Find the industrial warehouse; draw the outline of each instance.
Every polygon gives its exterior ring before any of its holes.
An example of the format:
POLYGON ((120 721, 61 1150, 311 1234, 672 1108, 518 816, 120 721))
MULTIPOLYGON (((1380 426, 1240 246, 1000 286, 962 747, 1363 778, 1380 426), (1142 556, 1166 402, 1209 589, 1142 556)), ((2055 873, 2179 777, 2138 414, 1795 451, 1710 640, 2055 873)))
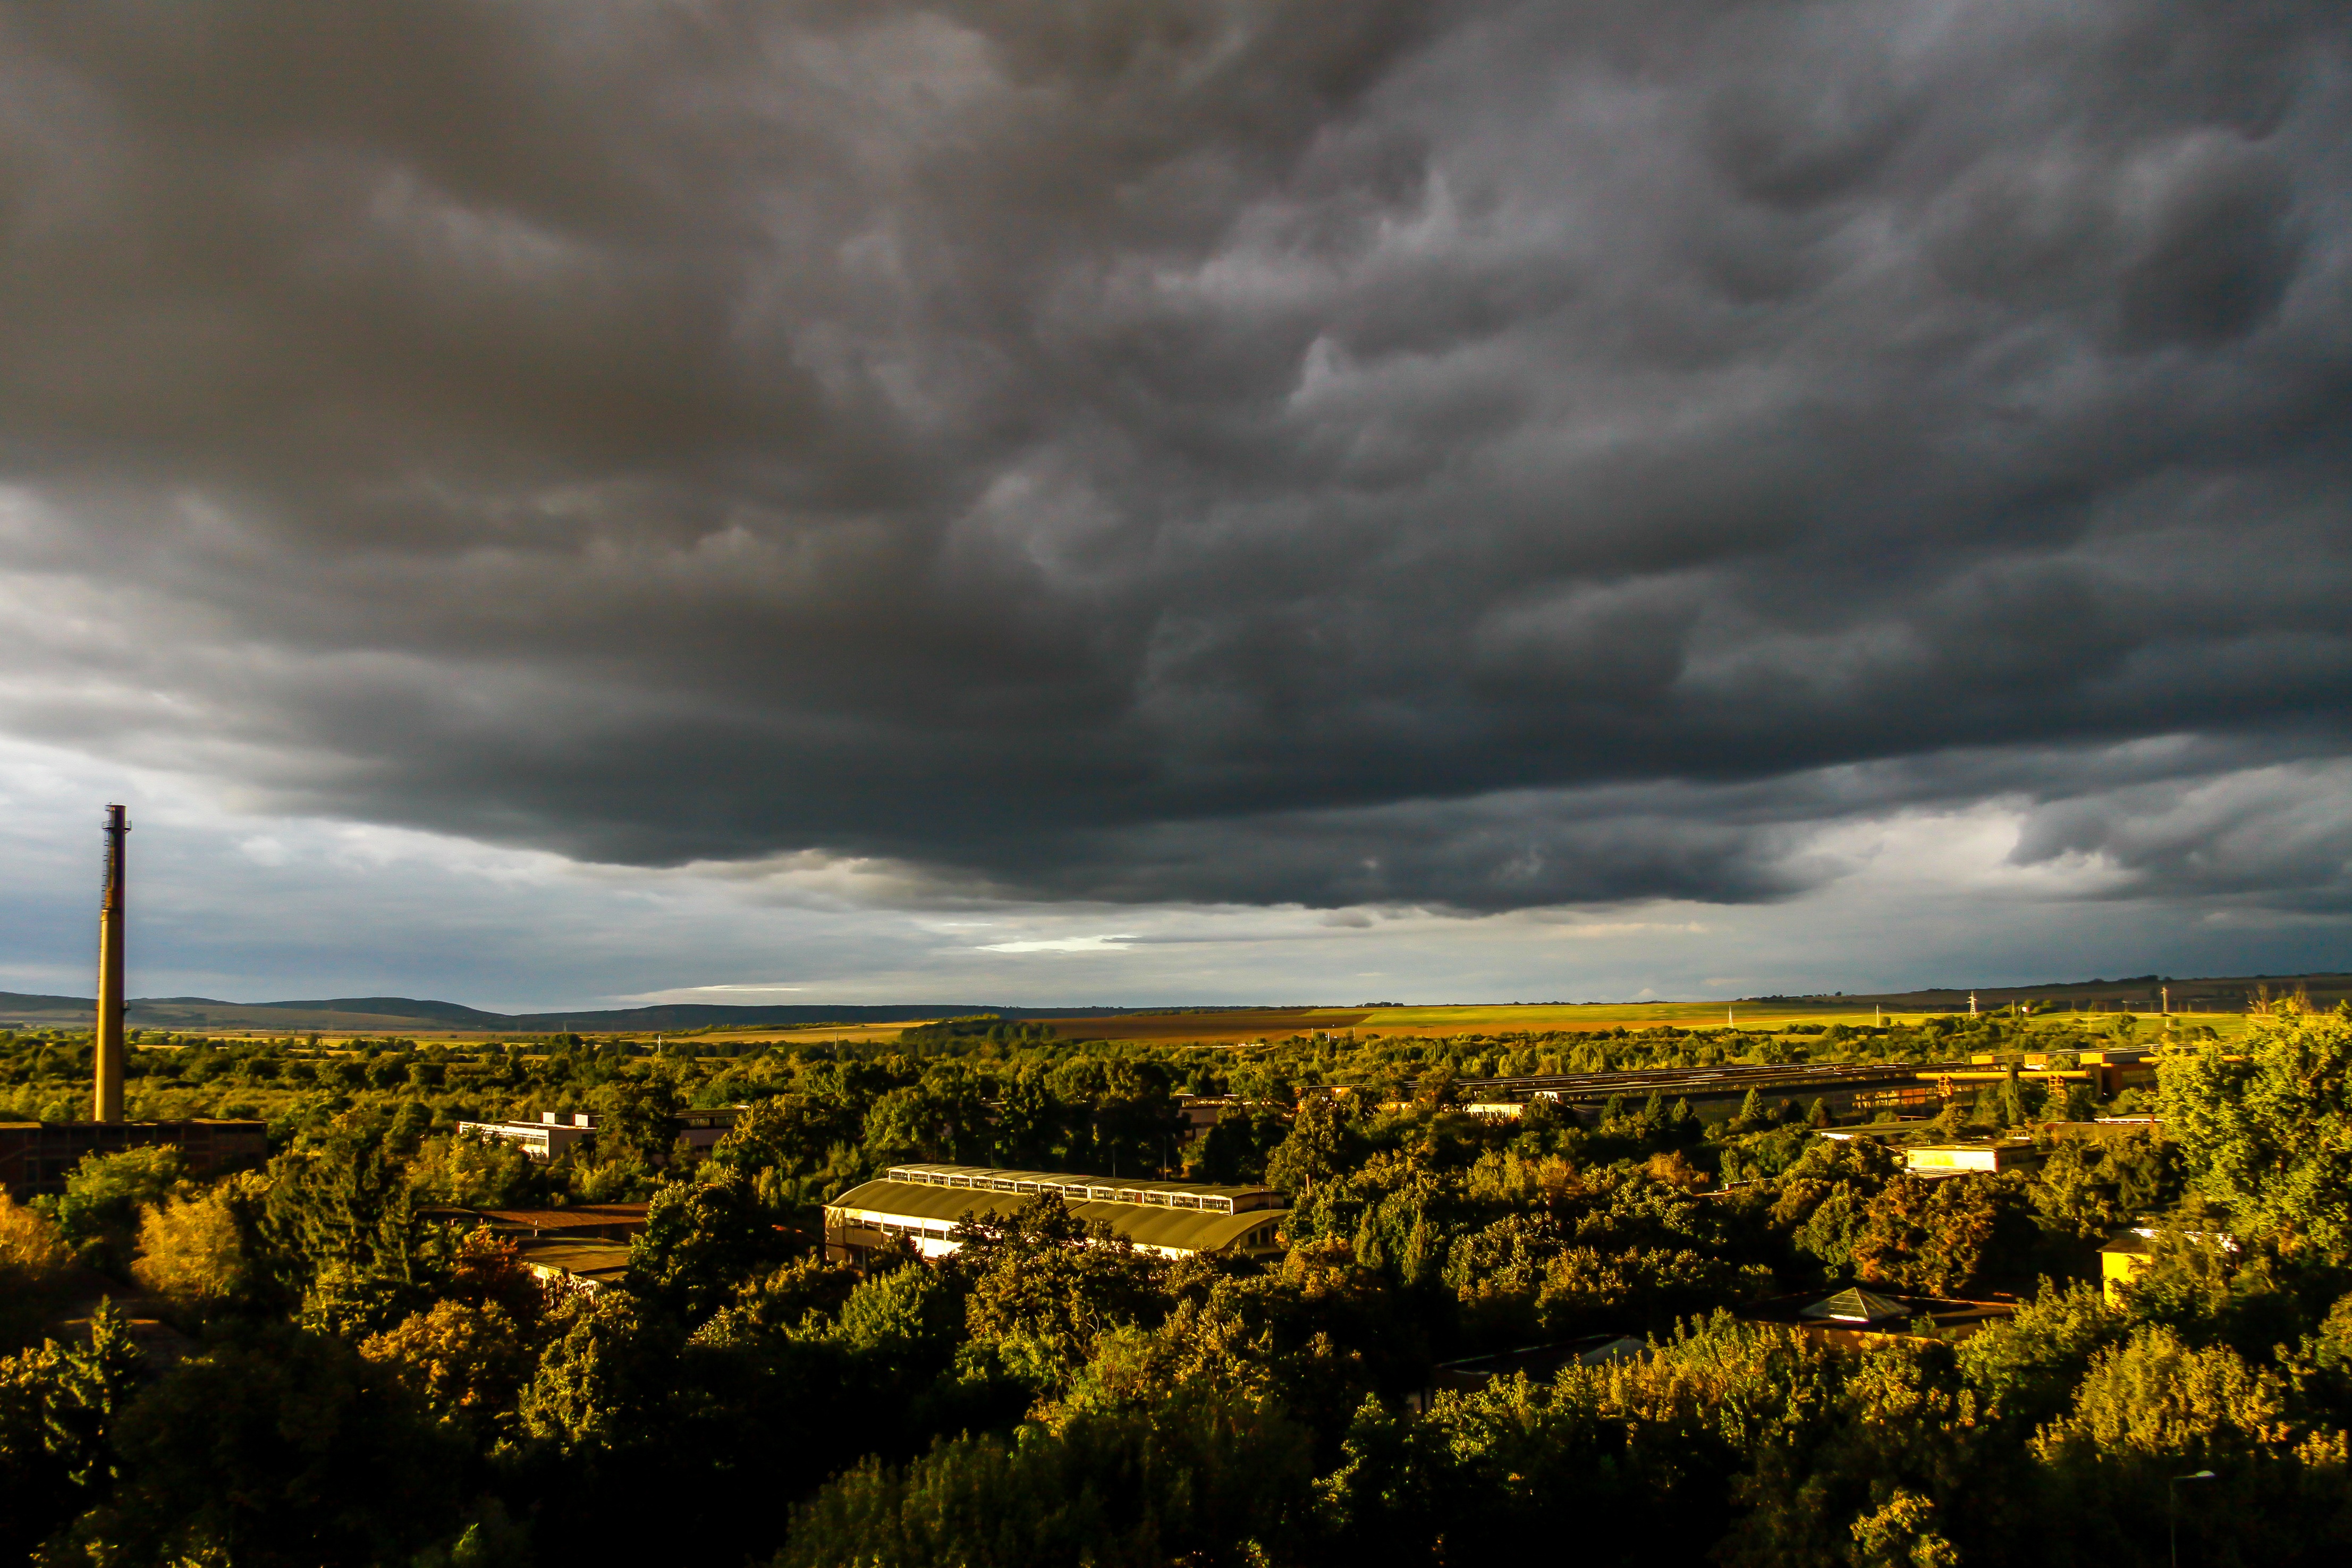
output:
POLYGON ((905 1238, 925 1257, 943 1256, 960 1249, 952 1232, 962 1218, 1003 1219, 1042 1193, 1059 1193, 1075 1218, 1132 1243, 1139 1250, 1171 1257, 1198 1253, 1256 1256, 1279 1253, 1278 1228, 1287 1211, 1283 1196, 1270 1188, 939 1165, 919 1164, 890 1167, 884 1178, 855 1187, 824 1207, 825 1255, 831 1261, 858 1263, 892 1238, 905 1238))

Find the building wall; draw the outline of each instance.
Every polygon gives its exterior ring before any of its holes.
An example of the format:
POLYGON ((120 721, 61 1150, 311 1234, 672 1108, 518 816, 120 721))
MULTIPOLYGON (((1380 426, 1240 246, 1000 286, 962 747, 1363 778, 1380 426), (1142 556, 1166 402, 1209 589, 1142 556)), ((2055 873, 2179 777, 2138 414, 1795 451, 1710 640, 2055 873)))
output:
MULTIPOLYGON (((472 1134, 517 1144, 533 1159, 546 1161, 594 1135, 598 1116, 585 1113, 543 1113, 539 1120, 492 1123, 461 1122, 457 1128, 460 1135, 472 1134)), ((678 1137, 696 1149, 706 1151, 717 1145, 730 1130, 739 1108, 729 1107, 682 1113, 676 1119, 678 1137)))
POLYGON ((179 1147, 193 1174, 205 1177, 263 1162, 268 1156, 266 1123, 226 1119, 126 1123, 0 1123, 0 1182, 16 1200, 63 1190, 68 1175, 88 1155, 163 1145, 179 1147))
POLYGON ((2145 1252, 2118 1250, 2111 1249, 2101 1252, 2103 1294, 2110 1305, 2120 1307, 2124 1301, 2125 1287, 2147 1270, 2150 1263, 2149 1255, 2145 1252))
POLYGON ((1906 1151, 1908 1169, 1925 1175, 1952 1174, 1969 1171, 1994 1172, 2008 1170, 2037 1160, 2039 1152, 2028 1145, 1931 1145, 1915 1146, 1906 1151))

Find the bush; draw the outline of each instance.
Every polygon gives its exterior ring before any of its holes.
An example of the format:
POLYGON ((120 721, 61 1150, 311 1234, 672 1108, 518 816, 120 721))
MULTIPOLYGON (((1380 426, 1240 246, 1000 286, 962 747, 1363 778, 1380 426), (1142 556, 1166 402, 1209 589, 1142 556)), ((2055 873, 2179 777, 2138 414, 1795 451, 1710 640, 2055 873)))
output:
POLYGON ((220 1345, 183 1364, 134 1402, 119 1422, 115 1444, 123 1477, 112 1500, 84 1521, 78 1533, 99 1561, 125 1563, 221 1562, 262 1568, 337 1568, 402 1561, 418 1548, 455 1531, 461 1449, 425 1423, 393 1377, 334 1338, 280 1329, 252 1342, 220 1345))
POLYGON ((84 1260, 119 1276, 126 1275, 134 1236, 142 1208, 159 1202, 181 1181, 186 1168, 180 1150, 167 1144, 87 1155, 68 1176, 65 1190, 55 1205, 56 1217, 66 1239, 84 1260))
POLYGON ((226 1188, 217 1188, 194 1197, 169 1198, 142 1209, 131 1273, 137 1283, 198 1316, 248 1297, 252 1285, 243 1230, 226 1188))
POLYGON ((17 1205, 0 1188, 0 1350, 18 1345, 32 1338, 48 1315, 55 1294, 63 1284, 73 1260, 72 1250, 56 1224, 35 1208, 17 1205))

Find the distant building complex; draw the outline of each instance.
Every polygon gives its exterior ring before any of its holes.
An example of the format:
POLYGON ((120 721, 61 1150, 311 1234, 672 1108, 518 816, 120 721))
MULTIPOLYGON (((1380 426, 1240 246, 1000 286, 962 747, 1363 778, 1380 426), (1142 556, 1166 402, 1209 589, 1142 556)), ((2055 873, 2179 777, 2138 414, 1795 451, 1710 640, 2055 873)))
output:
MULTIPOLYGON (((593 1137, 603 1119, 597 1113, 547 1112, 536 1121, 458 1122, 457 1134, 513 1143, 533 1160, 546 1161, 593 1137)), ((697 1150, 709 1150, 726 1134, 743 1108, 739 1106, 688 1111, 673 1117, 678 1136, 697 1150)))

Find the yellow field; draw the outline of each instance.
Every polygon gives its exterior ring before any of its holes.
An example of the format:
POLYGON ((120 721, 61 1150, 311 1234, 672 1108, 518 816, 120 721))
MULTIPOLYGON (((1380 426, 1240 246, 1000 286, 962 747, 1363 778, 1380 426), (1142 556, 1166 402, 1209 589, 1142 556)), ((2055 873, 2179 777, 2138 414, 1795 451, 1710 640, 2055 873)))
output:
POLYGON ((748 1026, 716 1029, 706 1034, 670 1037, 694 1040, 794 1045, 833 1043, 869 1043, 895 1041, 900 1032, 931 1019, 880 1023, 800 1026, 748 1026))
MULTIPOLYGON (((1046 1025, 1066 1039, 1171 1044, 1245 1045, 1321 1032, 1424 1037, 1643 1029, 1666 1024, 1685 1030, 1728 1026, 1767 1031, 1801 1024, 1913 1024, 1942 1013, 1923 1010, 1875 1011, 1872 1004, 1812 1001, 1799 1003, 1690 1002, 1497 1005, 1437 1007, 1228 1009, 1206 1012, 1147 1012, 1105 1017, 1044 1017, 1018 1020, 1046 1025)), ((769 1045, 887 1044, 922 1019, 896 1022, 807 1026, 746 1026, 667 1037, 683 1042, 769 1045)), ((460 1046, 509 1037, 495 1031, 418 1029, 402 1031, 407 1039, 460 1046)), ((2228 1011, 2173 1014, 2178 1021, 2212 1026, 2225 1040, 2243 1033, 2245 1015, 2228 1011)), ((309 1031, 207 1029, 202 1032, 217 1039, 300 1038, 309 1031)), ((2106 1030, 2120 1013, 2040 1014, 2035 1021, 2048 1025, 2074 1017, 2088 1027, 2106 1030)), ((321 1047, 348 1051, 382 1037, 335 1031, 320 1033, 321 1047)), ((2154 1039, 2166 1020, 2161 1013, 2137 1012, 2143 1040, 2154 1039)), ((586 1037, 653 1043, 653 1030, 586 1037)))
MULTIPOLYGON (((1665 1024, 1686 1030, 1730 1025, 1743 1030, 1773 1030, 1801 1024, 1914 1024, 1943 1013, 1917 1009, 1876 1011, 1872 1003, 1827 1004, 1815 1000, 1801 1003, 1668 1002, 1647 1004, 1547 1004, 1371 1009, 1309 1009, 1185 1013, 1140 1013, 1112 1017, 1039 1019, 1066 1038, 1162 1043, 1246 1044, 1325 1031, 1390 1036, 1451 1037, 1464 1035, 1643 1029, 1665 1024)), ((2242 1015, 2200 1013, 2192 1021, 2211 1025, 2226 1037, 2243 1030, 2242 1015)), ((2052 1024, 2070 1015, 2103 1030, 2123 1015, 2113 1013, 2045 1014, 2038 1021, 2052 1024)), ((2161 1014, 2134 1014, 2149 1038, 2163 1026, 2161 1014)))
MULTIPOLYGON (((1729 1024, 1780 1027, 1801 1023, 1870 1022, 1874 1015, 1869 1007, 1826 1008, 1818 1002, 1799 1005, 1701 1001, 1642 1004, 1498 1005, 1491 1006, 1383 1009, 1359 1014, 1358 1032, 1443 1034, 1637 1029, 1665 1024, 1689 1029, 1729 1024)), ((1916 1022, 1929 1013, 1884 1014, 1885 1022, 1916 1022)))

